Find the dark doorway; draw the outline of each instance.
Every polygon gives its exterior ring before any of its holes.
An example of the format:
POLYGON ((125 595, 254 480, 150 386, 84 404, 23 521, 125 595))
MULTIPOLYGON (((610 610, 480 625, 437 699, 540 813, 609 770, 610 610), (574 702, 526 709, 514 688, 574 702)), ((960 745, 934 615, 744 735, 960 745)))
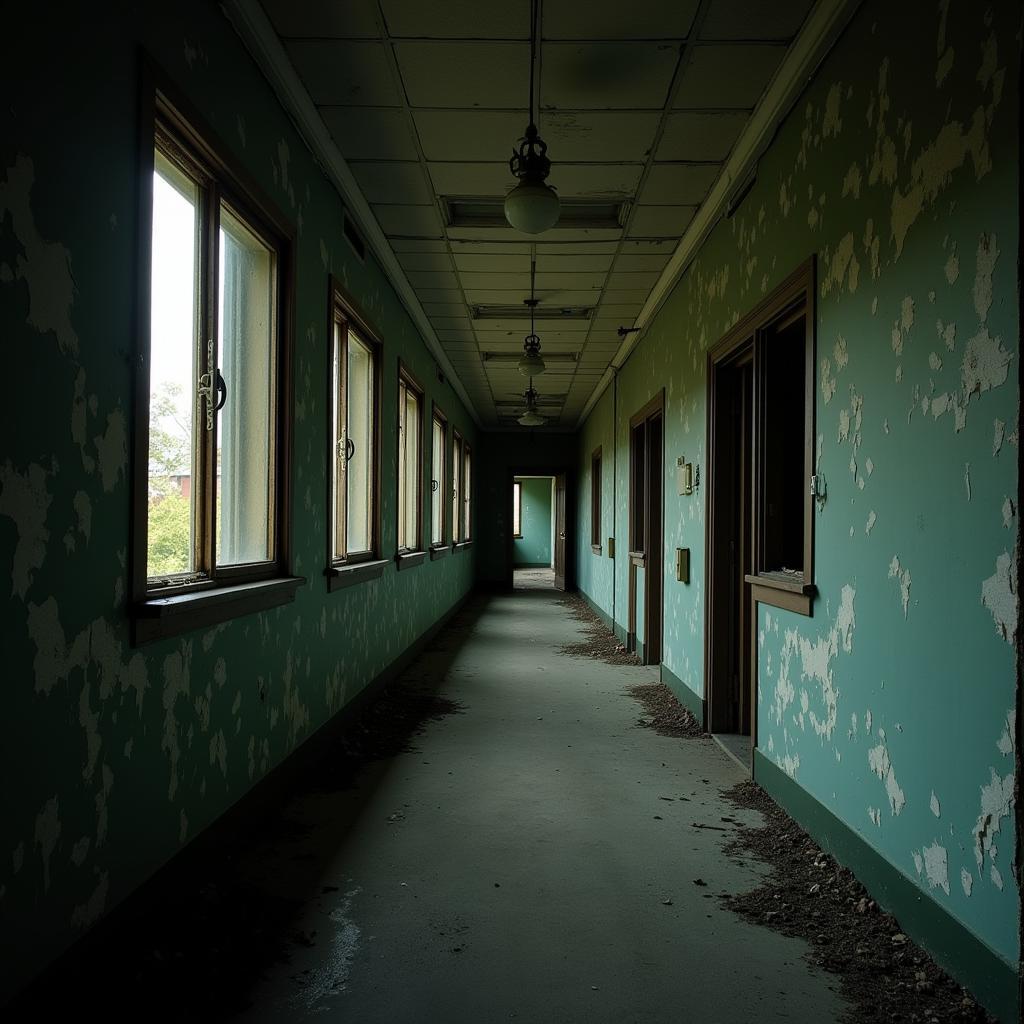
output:
POLYGON ((725 743, 744 763, 749 765, 753 710, 751 668, 751 650, 753 602, 747 578, 752 571, 753 403, 753 339, 712 367, 711 429, 712 433, 709 490, 711 499, 709 550, 709 626, 708 729, 725 743))
POLYGON ((566 587, 566 478, 564 473, 555 475, 554 530, 554 585, 556 589, 564 591, 566 587))
POLYGON ((640 653, 643 663, 660 665, 662 657, 663 583, 664 562, 663 551, 663 426, 664 394, 662 390, 630 419, 629 562, 628 624, 627 647, 640 653), (642 570, 642 637, 638 632, 638 581, 642 570))

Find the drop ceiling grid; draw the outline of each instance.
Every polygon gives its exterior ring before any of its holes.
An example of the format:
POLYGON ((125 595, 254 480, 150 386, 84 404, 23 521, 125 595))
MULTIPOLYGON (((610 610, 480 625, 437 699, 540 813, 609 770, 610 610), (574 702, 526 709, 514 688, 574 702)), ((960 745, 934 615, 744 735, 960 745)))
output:
POLYGON ((557 228, 536 237, 504 228, 448 228, 443 195, 501 196, 513 182, 505 157, 523 131, 529 82, 529 1, 485 0, 426 6, 419 0, 353 0, 341 6, 328 0, 261 0, 371 207, 449 358, 485 421, 503 421, 496 406, 512 385, 526 386, 510 360, 484 360, 486 351, 510 355, 519 350, 529 321, 473 321, 472 305, 515 305, 528 295, 530 258, 537 259, 537 294, 543 303, 594 307, 593 318, 580 326, 551 320, 538 326, 546 354, 576 353, 569 364, 553 359, 537 390, 557 388, 560 412, 580 408, 619 348, 618 327, 632 325, 691 219, 718 177, 723 163, 815 0, 635 0, 627 6, 616 0, 541 0, 538 122, 555 164, 550 181, 565 195, 629 201, 622 229, 583 232, 557 228))

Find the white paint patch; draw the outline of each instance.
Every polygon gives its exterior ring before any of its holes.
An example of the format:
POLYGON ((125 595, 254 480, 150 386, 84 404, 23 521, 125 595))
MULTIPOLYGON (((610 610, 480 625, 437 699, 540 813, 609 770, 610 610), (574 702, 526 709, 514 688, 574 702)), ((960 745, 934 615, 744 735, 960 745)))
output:
POLYGON ((1005 432, 1005 422, 997 418, 994 421, 994 430, 992 452, 993 457, 997 456, 1001 449, 1004 440, 1005 432))
POLYGON ((933 814, 936 818, 940 818, 941 812, 940 803, 934 791, 932 791, 930 801, 930 808, 933 814))
POLYGON ((961 368, 961 376, 965 402, 976 394, 980 395, 991 389, 999 387, 1006 383, 1009 365, 1012 355, 1003 346, 999 337, 992 338, 984 325, 967 343, 961 368))
POLYGON ((990 768, 990 781, 980 789, 980 813, 975 826, 975 856, 979 871, 983 869, 986 855, 994 862, 996 851, 993 837, 1001 832, 1001 821, 1010 815, 1013 801, 1013 790, 1014 784, 1013 773, 1009 773, 1001 778, 994 768, 990 768))
POLYGON ((12 520, 17 530, 17 540, 12 563, 12 594, 24 599, 32 582, 35 571, 43 565, 46 555, 46 545, 50 535, 46 527, 46 520, 52 497, 47 490, 47 473, 40 465, 33 463, 20 475, 8 460, 0 469, 0 515, 12 520))
POLYGON ((1000 254, 995 235, 981 234, 976 255, 976 273, 973 289, 974 306, 980 322, 984 324, 993 299, 992 278, 994 268, 1000 254))
POLYGON ((973 884, 973 877, 965 868, 961 868, 960 877, 963 891, 966 897, 970 897, 972 892, 973 884))
POLYGON ((868 751, 868 761, 870 769, 878 778, 884 782, 891 812, 895 817, 900 814, 906 802, 904 793, 898 783, 891 761, 890 756, 884 741, 868 751))
POLYGON ((71 854, 71 860, 75 865, 80 867, 86 860, 91 843, 90 837, 83 835, 74 845, 71 854))
POLYGON ((888 575, 890 579, 897 579, 899 583, 902 603, 905 618, 907 618, 912 580, 910 571, 901 565, 898 555, 894 555, 890 565, 888 575))
POLYGON ((970 462, 965 463, 964 480, 966 496, 966 500, 970 502, 972 496, 970 474, 970 462))
POLYGON ((945 276, 948 284, 953 285, 957 281, 959 274, 959 260, 954 244, 954 247, 946 261, 944 269, 945 276))
POLYGON ((935 841, 931 846, 926 848, 922 851, 923 855, 925 871, 930 889, 941 888, 949 896, 950 888, 948 877, 948 861, 946 849, 935 841))
POLYGON ((933 372, 937 372, 941 370, 943 365, 942 360, 938 354, 933 350, 929 355, 929 367, 933 372))
POLYGON ((127 441, 124 415, 120 409, 116 409, 107 416, 107 425, 105 433, 93 438, 97 450, 103 487, 106 492, 112 491, 118 480, 125 473, 127 466, 127 441))
POLYGON ((1015 642, 1018 616, 1017 598, 1013 573, 1013 559, 1009 552, 1005 551, 996 558, 996 572, 982 583, 981 594, 981 601, 991 614, 995 623, 997 634, 1013 646, 1015 642))
POLYGON ((1003 731, 997 744, 997 748, 1004 757, 1012 755, 1015 748, 1015 719, 1016 713, 1014 709, 1010 709, 1007 713, 1006 720, 1003 731))
POLYGON ((227 753, 226 740, 222 730, 219 730, 211 739, 209 749, 210 758, 209 759, 210 765, 219 764, 222 775, 227 778, 227 766, 226 761, 227 753))
POLYGON ((924 863, 922 855, 919 851, 912 851, 912 857, 915 865, 916 873, 920 876, 924 869, 924 863))
POLYGON ((1004 528, 1009 529, 1012 525, 1012 521, 1015 516, 1016 511, 1012 499, 1006 496, 1002 508, 1002 516, 1004 528))
POLYGON ((107 872, 103 872, 100 876, 96 887, 86 903, 76 906, 73 912, 71 921, 72 925, 81 928, 85 928, 93 924, 102 914, 105 908, 109 889, 109 876, 107 872))
POLYGON ((868 814, 869 818, 876 827, 880 827, 880 809, 868 807, 868 814))
POLYGON ((76 492, 73 501, 73 506, 75 510, 78 522, 78 529, 88 542, 91 535, 92 506, 88 494, 80 490, 76 492))
POLYGON ((19 153, 0 185, 0 222, 9 215, 14 235, 22 249, 15 262, 14 277, 27 285, 29 303, 27 324, 41 334, 53 333, 61 353, 78 355, 79 340, 71 322, 71 313, 76 289, 72 272, 70 252, 63 244, 42 239, 37 227, 31 205, 31 194, 34 181, 34 164, 28 156, 19 153))
POLYGON ((48 800, 43 806, 35 820, 34 843, 39 846, 43 864, 44 886, 44 891, 48 891, 50 886, 50 858, 55 848, 62 829, 59 817, 59 808, 58 799, 56 795, 48 800))

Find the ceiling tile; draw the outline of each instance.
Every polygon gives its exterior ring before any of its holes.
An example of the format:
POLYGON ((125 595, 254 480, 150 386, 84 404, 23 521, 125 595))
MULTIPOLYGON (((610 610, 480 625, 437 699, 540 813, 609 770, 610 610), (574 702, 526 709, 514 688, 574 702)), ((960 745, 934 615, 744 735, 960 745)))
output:
POLYGON ((638 206, 633 211, 628 230, 629 236, 644 237, 680 237, 696 211, 695 206, 638 206))
POLYGON ((656 254, 631 254, 627 253, 619 256, 615 262, 615 271, 620 272, 660 272, 668 262, 671 253, 665 251, 664 255, 656 254))
MULTIPOLYGON (((590 240, 584 243, 566 242, 537 242, 535 249, 539 260, 542 255, 576 255, 615 254, 618 250, 620 244, 616 241, 602 241, 590 240)), ((547 238, 547 231, 543 237, 547 238)))
MULTIPOLYGON (((542 307, 593 307, 596 303, 599 293, 591 290, 545 289, 537 289, 535 294, 542 307)), ((529 288, 517 289, 504 289, 497 280, 494 288, 466 288, 466 300, 475 305, 509 305, 521 303, 529 295, 529 288)), ((493 277, 500 277, 500 275, 487 275, 493 277)))
POLYGON ((619 319, 622 323, 634 319, 639 314, 642 307, 642 303, 624 304, 610 304, 603 302, 602 303, 599 311, 602 317, 609 317, 619 319))
POLYGON ((443 316, 441 317, 456 316, 463 316, 465 313, 465 305, 460 301, 453 303, 435 303, 423 302, 423 308, 428 317, 443 316))
POLYGON ((669 115, 656 155, 656 160, 724 161, 728 155, 746 123, 748 115, 742 112, 715 113, 677 112, 669 115))
POLYGON ((390 235, 440 237, 444 234, 441 220, 434 206, 400 205, 374 205, 372 209, 384 233, 390 235))
POLYGON ((460 251, 454 254, 456 268, 460 271, 483 273, 529 273, 530 258, 528 254, 484 254, 460 251))
POLYGON ((405 271, 452 271, 452 260, 446 253, 438 252, 436 253, 399 253, 398 258, 399 262, 405 271))
POLYGON ((674 104, 675 108, 753 108, 785 54, 785 45, 702 45, 694 49, 677 91, 674 104))
POLYGON ((380 0, 388 30, 393 37, 499 39, 530 39, 530 12, 527 4, 511 4, 503 0, 448 0, 443 4, 431 4, 418 0, 380 0))
POLYGON ((420 165, 415 162, 351 162, 350 167, 365 198, 372 203, 430 204, 434 199, 420 165))
POLYGON ((528 295, 530 284, 530 276, 528 268, 522 273, 483 273, 471 271, 460 271, 459 276, 463 288, 468 290, 473 289, 491 289, 514 290, 528 295))
POLYGON ((558 161, 643 162, 652 146, 661 115, 657 112, 624 113, 611 111, 545 111, 541 110, 539 130, 548 146, 548 156, 557 167, 558 161))
POLYGON ((602 292, 602 304, 643 304, 647 299, 650 293, 650 289, 607 289, 602 292))
POLYGON ((638 202, 643 205, 699 205, 706 197, 708 192, 720 173, 721 164, 656 164, 650 169, 638 202))
POLYGON ((815 0, 774 0, 769 5, 762 0, 714 0, 703 23, 701 37, 707 39, 789 40, 796 34, 815 0))
POLYGON ((517 140, 524 132, 528 116, 525 107, 517 112, 498 111, 452 110, 419 110, 412 112, 425 157, 429 161, 494 161, 507 160, 517 140))
POLYGON ((543 43, 541 61, 542 71, 539 100, 542 109, 580 110, 593 109, 659 109, 664 106, 679 56, 679 48, 677 44, 652 42, 560 43, 543 43))
POLYGON ((529 45, 517 42, 444 42, 406 40, 396 42, 394 46, 409 103, 415 107, 435 107, 509 109, 521 109, 528 101, 529 75, 529 45))
POLYGON ((492 162, 458 163, 432 162, 427 165, 435 192, 439 196, 461 197, 484 196, 488 197, 503 196, 517 183, 510 171, 507 162, 492 162))
POLYGON ((653 287, 661 274, 655 271, 635 272, 624 272, 616 269, 609 275, 607 288, 611 290, 632 291, 648 290, 653 287))
POLYGON ((447 243, 442 239, 417 239, 397 238, 390 241, 392 250, 397 254, 426 253, 447 253, 447 243))
POLYGON ((454 272, 426 271, 410 271, 406 275, 414 288, 447 289, 458 289, 458 280, 454 272))
POLYGON ((529 243, 519 242, 485 242, 458 240, 452 240, 451 245, 452 250, 455 255, 474 254, 495 254, 499 255, 514 254, 529 256, 532 248, 529 243))
POLYGON ((421 303, 440 302, 454 303, 463 301, 463 295, 460 289, 443 289, 421 288, 416 290, 417 297, 421 303))
MULTIPOLYGON (((638 240, 624 239, 621 246, 621 253, 625 256, 641 254, 648 254, 661 255, 667 258, 675 251, 676 242, 666 239, 656 239, 638 240)), ((641 267, 635 269, 651 269, 641 267)))
POLYGON ((320 105, 400 106, 402 98, 393 79, 383 43, 376 41, 355 41, 324 39, 289 40, 285 45, 288 53, 314 102, 320 105))
POLYGON ((578 273, 548 272, 537 271, 536 278, 536 285, 538 290, 546 289, 569 290, 590 290, 597 291, 603 287, 607 276, 606 272, 582 272, 578 273))
POLYGON ((689 35, 699 0, 632 0, 627 5, 618 0, 588 0, 584 12, 578 0, 544 0, 542 34, 544 39, 659 39, 664 38, 681 39, 689 35))
POLYGON ((475 335, 471 327, 464 328, 442 328, 436 330, 437 337, 442 343, 466 341, 475 343, 475 335))
MULTIPOLYGON (((521 241, 530 242, 537 237, 508 227, 448 227, 447 232, 449 238, 455 240, 505 242, 521 241)), ((622 234, 621 228, 552 228, 544 233, 544 237, 553 240, 580 242, 617 240, 622 234)))
POLYGON ((325 3, 321 0, 260 0, 276 31, 283 37, 376 38, 380 36, 377 21, 377 6, 374 0, 348 0, 344 3, 325 3))
POLYGON ((537 273, 574 272, 604 273, 610 269, 614 256, 610 253, 601 253, 593 255, 583 254, 563 255, 542 251, 537 254, 537 273))
POLYGON ((555 187, 561 198, 628 198, 635 195, 643 169, 641 164, 575 164, 560 162, 552 168, 548 183, 555 187))
POLYGON ((436 316, 429 318, 436 331, 466 330, 470 329, 470 322, 468 317, 446 317, 436 316))
POLYGON ((320 112, 340 151, 346 159, 387 160, 418 160, 418 155, 414 138, 409 130, 404 111, 399 109, 389 109, 328 106, 320 108, 320 112))

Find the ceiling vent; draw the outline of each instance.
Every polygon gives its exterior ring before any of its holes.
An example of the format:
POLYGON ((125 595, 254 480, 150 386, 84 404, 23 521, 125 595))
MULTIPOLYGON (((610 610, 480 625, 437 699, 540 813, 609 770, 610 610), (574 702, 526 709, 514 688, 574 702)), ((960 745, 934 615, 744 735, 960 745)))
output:
MULTIPOLYGON (((554 228, 585 229, 591 228, 620 229, 625 222, 629 204, 628 200, 561 199, 559 218, 554 228)), ((512 229, 507 221, 504 210, 504 198, 478 197, 441 197, 447 226, 455 228, 468 228, 479 227, 512 229)))
MULTIPOLYGON (((521 358, 521 352, 509 353, 485 352, 481 354, 482 362, 517 364, 521 358)), ((575 352, 559 353, 546 353, 544 357, 545 363, 577 363, 579 354, 575 352)))
MULTIPOLYGON (((492 320, 529 319, 529 310, 522 303, 515 305, 475 305, 471 307, 471 316, 473 320, 492 320)), ((537 305, 535 313, 535 320, 589 320, 593 313, 593 307, 565 307, 537 305)))

